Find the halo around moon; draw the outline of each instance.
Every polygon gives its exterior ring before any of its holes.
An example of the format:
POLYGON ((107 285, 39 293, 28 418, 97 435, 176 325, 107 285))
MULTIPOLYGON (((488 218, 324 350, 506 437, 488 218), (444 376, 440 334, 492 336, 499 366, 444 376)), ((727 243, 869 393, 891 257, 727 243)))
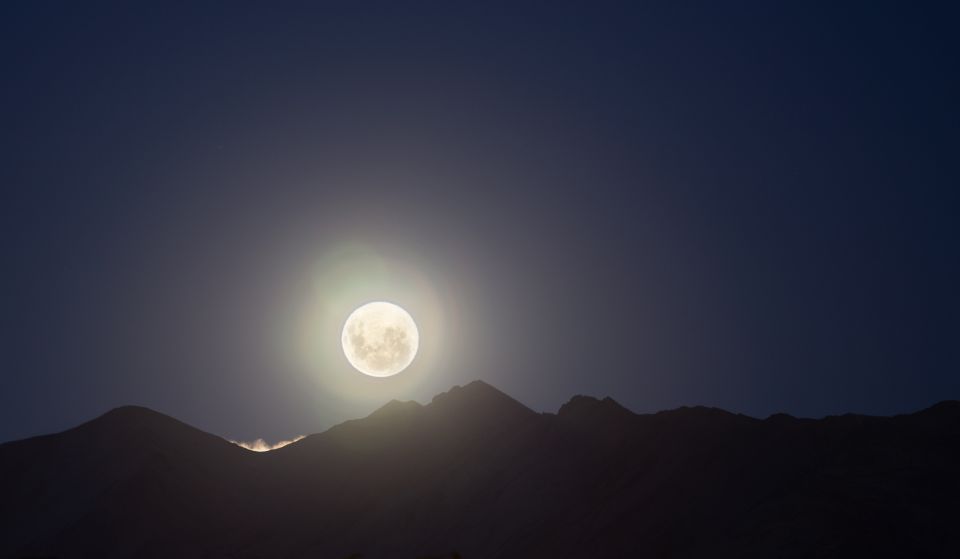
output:
POLYGON ((362 373, 374 377, 390 377, 406 369, 416 356, 419 346, 419 333, 416 325, 410 314, 400 306, 387 302, 377 301, 362 305, 351 313, 344 324, 341 337, 344 354, 352 366, 362 373))

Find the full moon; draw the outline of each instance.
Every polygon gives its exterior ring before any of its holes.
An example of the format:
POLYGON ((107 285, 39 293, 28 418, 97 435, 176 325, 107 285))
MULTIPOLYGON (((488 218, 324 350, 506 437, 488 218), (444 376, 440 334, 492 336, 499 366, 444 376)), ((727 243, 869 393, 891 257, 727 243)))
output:
POLYGON ((390 377, 406 369, 416 356, 419 344, 419 335, 417 327, 411 315, 400 306, 387 302, 378 301, 365 304, 353 311, 346 320, 342 332, 342 343, 344 354, 352 366, 364 374, 375 377, 390 377))

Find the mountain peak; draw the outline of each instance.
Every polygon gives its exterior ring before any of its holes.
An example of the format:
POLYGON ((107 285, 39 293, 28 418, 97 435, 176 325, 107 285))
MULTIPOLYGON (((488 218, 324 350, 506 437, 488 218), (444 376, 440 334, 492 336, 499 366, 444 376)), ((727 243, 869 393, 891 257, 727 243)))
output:
POLYGON ((111 409, 100 416, 101 418, 106 417, 124 417, 128 418, 137 417, 155 417, 159 416, 164 417, 169 417, 148 407, 137 405, 123 405, 111 409))
POLYGON ((415 401, 402 401, 393 399, 373 412, 367 417, 371 418, 394 417, 403 414, 407 414, 423 408, 422 405, 415 401))
POLYGON ((500 398, 511 398, 491 385, 481 380, 476 380, 462 386, 456 385, 446 392, 435 395, 430 403, 449 399, 500 398))
POLYGON ((910 414, 915 420, 957 424, 960 423, 960 401, 954 400, 944 400, 917 412, 910 414))
POLYGON ((960 401, 956 400, 944 400, 916 413, 921 414, 927 413, 946 414, 960 414, 960 401))
MULTIPOLYGON (((698 405, 696 406, 682 406, 676 409, 660 411, 646 417, 659 421, 666 421, 678 425, 684 425, 691 427, 700 425, 727 426, 747 424, 762 421, 745 415, 733 413, 720 408, 698 405)), ((782 418, 777 418, 770 423, 776 424, 782 418)))
POLYGON ((132 405, 126 405, 114 408, 99 416, 68 431, 73 436, 82 437, 90 443, 108 447, 118 445, 127 445, 138 446, 159 444, 170 449, 193 446, 197 447, 226 449, 228 453, 241 448, 216 435, 208 433, 172 417, 144 406, 132 405))
POLYGON ((620 404, 610 397, 599 399, 595 397, 582 395, 577 395, 573 397, 558 410, 558 416, 568 418, 625 417, 634 416, 634 413, 620 404))
POLYGON ((80 426, 85 426, 110 429, 122 426, 136 426, 169 424, 174 425, 185 425, 177 419, 143 406, 135 405, 125 405, 112 409, 80 426))
POLYGON ((450 405, 476 405, 508 402, 526 408, 510 396, 482 380, 476 380, 462 386, 456 385, 446 392, 441 393, 433 397, 430 405, 444 407, 450 405))
POLYGON ((434 412, 468 413, 472 415, 483 414, 514 416, 527 415, 535 417, 536 413, 508 395, 485 382, 478 380, 462 386, 456 385, 448 391, 435 396, 427 407, 434 412))

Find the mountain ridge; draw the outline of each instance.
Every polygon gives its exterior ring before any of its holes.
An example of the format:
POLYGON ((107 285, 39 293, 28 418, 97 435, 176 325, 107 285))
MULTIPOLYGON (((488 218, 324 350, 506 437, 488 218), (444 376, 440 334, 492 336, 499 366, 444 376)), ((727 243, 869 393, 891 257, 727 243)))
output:
MULTIPOLYGON (((641 418, 674 416, 679 417, 692 414, 703 415, 731 416, 760 421, 790 421, 813 422, 842 419, 901 418, 926 415, 935 415, 960 419, 960 400, 946 399, 917 410, 889 415, 879 415, 856 413, 832 414, 817 418, 798 416, 783 412, 774 412, 763 419, 710 406, 682 406, 650 413, 637 413, 624 406, 609 396, 599 397, 577 394, 562 404, 554 415, 577 413, 588 407, 596 409, 617 410, 616 413, 641 418)), ((124 421, 134 420, 142 423, 146 419, 153 421, 167 421, 203 434, 212 436, 231 444, 236 445, 231 439, 201 430, 172 416, 143 405, 126 404, 111 408, 101 414, 72 427, 59 431, 0 442, 0 447, 32 440, 40 440, 70 432, 89 428, 115 418, 124 421)), ((451 393, 455 395, 469 387, 481 387, 485 390, 491 390, 533 413, 537 413, 484 381, 476 380, 462 386, 456 385, 446 392, 434 396, 428 404, 422 404, 414 400, 391 400, 366 416, 346 420, 323 431, 311 433, 293 445, 307 438, 322 434, 343 424, 371 418, 389 417, 395 414, 422 411, 428 408, 440 397, 442 402, 451 393)))
POLYGON ((574 396, 555 414, 536 413, 487 383, 470 383, 439 395, 427 403, 391 401, 364 418, 348 421, 277 450, 256 454, 149 408, 125 405, 60 433, 0 444, 0 557, 346 557, 355 552, 366 558, 415 557, 458 550, 464 557, 701 557, 904 556, 955 557, 960 551, 960 536, 953 534, 960 486, 955 474, 960 464, 960 402, 947 400, 913 413, 889 417, 852 415, 800 420, 779 413, 762 420, 707 407, 689 407, 638 415, 609 398, 574 396))

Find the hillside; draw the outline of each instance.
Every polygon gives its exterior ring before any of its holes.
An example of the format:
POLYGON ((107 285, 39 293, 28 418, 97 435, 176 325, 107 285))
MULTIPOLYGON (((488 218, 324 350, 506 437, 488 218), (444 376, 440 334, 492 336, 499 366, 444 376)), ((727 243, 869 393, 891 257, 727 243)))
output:
POLYGON ((396 558, 459 553, 465 558, 562 557, 960 557, 960 511, 960 402, 944 402, 914 414, 894 417, 840 416, 811 421, 778 414, 762 420, 708 408, 684 408, 647 415, 636 415, 612 400, 575 396, 555 414, 537 414, 489 385, 478 381, 436 396, 431 403, 391 402, 367 417, 345 423, 272 452, 253 453, 146 408, 124 407, 66 432, 0 445, 0 557, 242 557, 341 558, 357 552, 366 558, 396 558))

